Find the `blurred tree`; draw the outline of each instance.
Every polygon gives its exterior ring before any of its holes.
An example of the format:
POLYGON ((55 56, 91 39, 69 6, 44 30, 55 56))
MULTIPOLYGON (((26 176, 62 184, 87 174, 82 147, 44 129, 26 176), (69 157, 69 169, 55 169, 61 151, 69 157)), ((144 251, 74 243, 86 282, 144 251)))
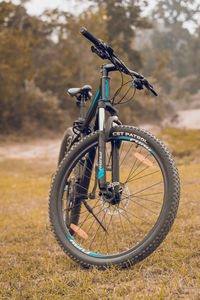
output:
MULTIPOLYGON (((194 55, 191 55, 191 63, 194 73, 197 74, 198 80, 199 83, 200 73, 200 26, 196 29, 196 33, 195 38, 194 37, 190 46, 191 48, 191 53, 194 55)), ((198 83, 198 87, 200 90, 200 86, 198 83)))
POLYGON ((171 53, 170 49, 165 49, 165 50, 155 53, 157 59, 156 60, 155 68, 153 71, 152 76, 158 81, 160 85, 164 90, 165 92, 169 93, 172 88, 173 84, 174 74, 171 72, 170 67, 170 63, 172 59, 171 53))
MULTIPOLYGON (((150 40, 147 46, 144 50, 145 58, 145 70, 149 75, 153 72, 157 77, 159 62, 162 55, 167 51, 171 53, 171 57, 168 63, 168 70, 166 69, 166 75, 172 78, 170 74, 173 74, 173 84, 176 75, 179 78, 184 78, 193 74, 198 74, 198 62, 196 59, 198 56, 199 39, 198 34, 191 33, 187 28, 187 24, 192 24, 198 28, 200 5, 198 1, 194 0, 172 0, 166 1, 162 0, 158 0, 152 14, 152 20, 154 20, 154 29, 152 32, 150 40)), ((191 91, 196 92, 198 89, 193 76, 193 81, 189 80, 187 84, 191 84, 191 91)), ((165 54, 162 60, 165 60, 165 54)), ((164 68, 162 72, 164 76, 164 68)))
POLYGON ((9 22, 15 17, 15 7, 10 3, 6 3, 4 2, 0 4, 1 33, 0 36, 0 92, 1 96, 0 103, 1 101, 0 110, 0 126, 1 130, 6 129, 5 127, 21 128, 21 117, 24 112, 24 105, 23 100, 19 96, 23 89, 23 85, 24 79, 30 79, 32 65, 31 62, 31 50, 29 41, 24 37, 22 32, 16 29, 16 23, 13 27, 13 23, 9 22), (15 101, 18 97, 18 102, 15 101))
POLYGON ((142 6, 147 6, 147 1, 131 0, 119 0, 115 1, 111 0, 92 0, 93 2, 95 1, 99 7, 103 7, 105 10, 105 14, 106 30, 108 37, 108 42, 117 49, 119 54, 123 57, 128 60, 131 65, 138 70, 142 65, 142 60, 139 52, 134 49, 134 39, 137 33, 137 29, 141 29, 150 28, 151 26, 147 18, 141 16, 142 6))
MULTIPOLYGON (((27 131, 44 127, 49 128, 55 128, 62 123, 62 114, 60 108, 65 113, 66 119, 78 117, 74 100, 65 93, 68 88, 89 84, 93 85, 93 92, 97 89, 99 82, 99 68, 103 61, 94 54, 90 53, 90 45, 87 40, 78 33, 81 26, 86 26, 91 33, 113 45, 115 49, 118 47, 119 56, 128 60, 129 65, 138 70, 141 66, 141 58, 134 46, 134 38, 137 34, 137 29, 150 27, 146 18, 141 17, 141 5, 146 3, 142 0, 113 1, 109 0, 94 0, 96 4, 88 8, 77 16, 58 10, 47 11, 40 17, 29 16, 23 5, 23 0, 18 6, 6 1, 0 2, 0 129, 2 133, 22 129, 27 131)), ((163 51, 163 56, 159 57, 154 74, 158 77, 159 70, 162 74, 163 88, 168 89, 166 85, 167 79, 165 72, 169 72, 168 68, 171 62, 168 54, 163 51)), ((143 107, 138 101, 133 109, 138 111, 138 119, 142 118, 139 112, 143 107)), ((132 103, 129 107, 130 122, 132 119, 132 103)), ((126 111, 122 109, 122 119, 127 116, 126 111)), ((113 91, 119 82, 117 78, 116 84, 112 83, 113 91)), ((193 43, 193 49, 199 46, 193 43)), ((118 74, 112 74, 115 78, 118 74)), ((154 113, 151 107, 152 117, 154 113)))
POLYGON ((15 10, 15 6, 10 2, 6 3, 8 2, 3 1, 0 5, 0 31, 2 31, 7 25, 7 21, 11 13, 15 10))
POLYGON ((169 49, 171 53, 172 58, 169 65, 172 72, 176 72, 178 77, 183 77, 194 72, 190 60, 191 55, 192 55, 190 47, 188 47, 192 42, 193 37, 192 36, 187 29, 182 28, 179 24, 174 24, 173 28, 165 28, 167 29, 162 31, 158 30, 155 30, 152 36, 152 44, 153 48, 157 51, 163 51, 169 49))
POLYGON ((168 26, 173 26, 178 23, 182 27, 184 27, 184 24, 189 21, 191 23, 198 26, 199 22, 200 4, 198 0, 158 0, 157 3, 156 7, 153 12, 153 17, 157 19, 160 19, 164 21, 165 26, 170 27, 168 26))
MULTIPOLYGON (((31 107, 26 96, 27 94, 25 83, 33 78, 38 67, 36 58, 37 56, 38 49, 44 47, 52 31, 47 25, 46 23, 38 19, 39 18, 29 16, 26 11, 25 8, 20 5, 14 5, 10 2, 3 1, 0 5, 0 96, 0 129, 2 134, 11 130, 19 130, 23 127, 24 121, 28 119, 32 112, 30 111, 31 107)), ((42 103, 38 106, 38 110, 42 110, 44 106, 50 108, 47 103, 42 103)))
POLYGON ((100 36, 101 38, 105 38, 105 27, 103 21, 104 11, 100 10, 94 12, 89 8, 78 17, 56 10, 52 12, 50 11, 46 12, 46 16, 48 16, 49 22, 54 24, 58 38, 58 39, 50 48, 46 47, 41 60, 40 67, 35 78, 36 84, 44 91, 48 89, 53 91, 58 97, 60 101, 61 108, 70 110, 71 116, 78 116, 74 108, 73 99, 66 94, 67 89, 74 86, 81 86, 85 84, 90 84, 96 89, 99 82, 95 76, 95 71, 99 70, 99 66, 102 62, 101 60, 89 51, 90 45, 83 36, 79 35, 80 27, 85 26, 92 31, 94 35, 100 36))

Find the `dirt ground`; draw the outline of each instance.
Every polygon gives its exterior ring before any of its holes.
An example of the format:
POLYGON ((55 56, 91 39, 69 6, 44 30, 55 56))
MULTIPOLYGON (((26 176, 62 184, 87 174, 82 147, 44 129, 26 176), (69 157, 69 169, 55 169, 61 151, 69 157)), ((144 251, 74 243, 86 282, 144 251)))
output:
POLYGON ((178 120, 178 127, 183 128, 183 127, 187 129, 200 129, 200 109, 195 109, 197 110, 192 110, 180 111, 178 114, 179 119, 178 120))
MULTIPOLYGON (((38 139, 33 141, 22 143, 1 144, 0 147, 0 161, 6 158, 28 159, 37 158, 42 158, 50 160, 57 160, 58 155, 61 141, 61 137, 60 139, 38 139)), ((163 125, 172 127, 188 129, 200 129, 200 109, 195 109, 191 110, 185 110, 179 111, 173 118, 164 120, 163 125)), ((154 133, 158 131, 158 128, 155 128, 150 125, 142 126, 154 133)))
POLYGON ((164 119, 163 125, 166 126, 179 128, 188 129, 200 129, 200 109, 194 109, 190 110, 183 110, 179 111, 172 117, 165 120, 164 119))
POLYGON ((45 140, 37 139, 37 140, 21 143, 13 143, 5 145, 0 145, 0 161, 6 158, 23 159, 43 158, 52 159, 57 159, 59 153, 59 149, 61 141, 61 139, 49 139, 45 140))

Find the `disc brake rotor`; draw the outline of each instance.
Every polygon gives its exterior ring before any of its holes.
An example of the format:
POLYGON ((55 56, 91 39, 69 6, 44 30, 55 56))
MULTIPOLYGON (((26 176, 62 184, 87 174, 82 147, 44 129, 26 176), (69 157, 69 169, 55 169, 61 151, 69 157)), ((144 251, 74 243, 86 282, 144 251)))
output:
MULTIPOLYGON (((128 187, 119 183, 116 183, 118 184, 120 189, 121 189, 121 199, 118 204, 113 205, 107 201, 105 201, 105 199, 102 195, 101 197, 101 201, 103 210, 108 214, 113 215, 119 214, 121 213, 125 210, 129 203, 130 199, 130 193, 128 187)), ((112 183, 107 187, 111 188, 114 188, 115 184, 116 185, 115 181, 114 183, 112 183)))

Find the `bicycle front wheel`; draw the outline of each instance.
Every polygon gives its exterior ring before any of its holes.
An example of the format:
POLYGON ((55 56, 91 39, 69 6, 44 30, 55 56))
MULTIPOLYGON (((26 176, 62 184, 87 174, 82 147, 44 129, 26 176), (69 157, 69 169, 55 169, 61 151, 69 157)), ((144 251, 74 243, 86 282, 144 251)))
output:
POLYGON ((93 265, 104 267, 111 265, 126 267, 140 261, 152 253, 165 238, 173 223, 178 209, 180 190, 179 175, 172 156, 164 144, 153 135, 144 130, 128 126, 119 126, 112 129, 109 139, 106 143, 106 169, 108 186, 112 187, 117 184, 121 192, 117 201, 106 201, 100 192, 97 183, 97 163, 98 133, 92 133, 73 147, 60 165, 54 179, 51 190, 49 202, 49 209, 51 225, 57 240, 62 248, 71 258, 87 267, 93 265), (112 182, 112 141, 120 141, 119 156, 119 182, 112 182), (81 208, 79 215, 78 222, 74 224, 71 215, 77 205, 81 208), (74 198, 68 196, 72 184, 76 194, 74 198), (82 178, 83 174, 90 181, 87 185, 82 178), (77 165, 79 172, 77 176, 77 165))

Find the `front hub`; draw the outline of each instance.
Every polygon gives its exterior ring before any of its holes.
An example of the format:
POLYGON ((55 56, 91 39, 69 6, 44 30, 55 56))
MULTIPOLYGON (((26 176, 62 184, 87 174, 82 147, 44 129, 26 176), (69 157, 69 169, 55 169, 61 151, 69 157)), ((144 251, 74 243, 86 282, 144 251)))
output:
POLYGON ((118 182, 114 182, 110 184, 108 184, 108 193, 104 193, 101 197, 102 206, 104 211, 109 214, 113 215, 114 214, 122 213, 128 205, 130 197, 130 193, 128 187, 118 182))

